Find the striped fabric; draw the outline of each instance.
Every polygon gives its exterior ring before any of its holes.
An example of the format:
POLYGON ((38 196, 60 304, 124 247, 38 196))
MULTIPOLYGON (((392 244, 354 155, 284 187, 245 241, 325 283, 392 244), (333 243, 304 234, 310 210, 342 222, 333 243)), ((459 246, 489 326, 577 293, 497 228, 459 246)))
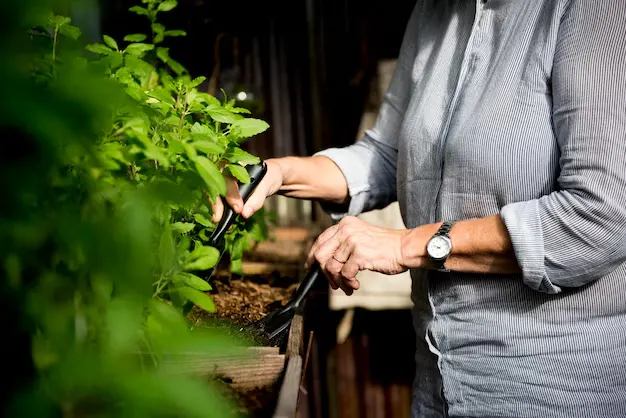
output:
POLYGON ((445 219, 465 219, 500 214, 509 230, 523 275, 497 276, 412 271, 415 327, 417 334, 416 372, 413 417, 476 417, 481 418, 560 417, 626 417, 626 2, 619 0, 423 0, 418 2, 408 25, 397 68, 374 129, 355 145, 320 152, 337 162, 348 182, 352 202, 346 213, 333 213, 336 218, 384 206, 397 199, 408 228, 445 219))

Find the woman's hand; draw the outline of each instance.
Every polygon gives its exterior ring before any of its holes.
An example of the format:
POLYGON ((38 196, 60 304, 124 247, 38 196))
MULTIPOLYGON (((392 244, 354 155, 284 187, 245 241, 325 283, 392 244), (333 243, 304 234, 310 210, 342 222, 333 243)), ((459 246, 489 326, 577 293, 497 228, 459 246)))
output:
MULTIPOLYGON (((262 207, 266 198, 278 192, 284 181, 284 174, 279 163, 274 159, 266 159, 267 172, 262 181, 259 183, 254 192, 244 204, 243 200, 239 193, 237 181, 231 177, 227 177, 227 190, 226 201, 237 214, 241 214, 244 218, 248 218, 262 207)), ((218 197, 217 201, 212 205, 213 209, 213 221, 218 222, 222 217, 224 210, 224 206, 222 200, 218 197)))
POLYGON ((320 235, 312 246, 307 259, 307 268, 317 260, 333 289, 341 288, 348 296, 360 287, 356 276, 359 271, 366 270, 374 271, 386 274, 398 274, 408 270, 403 260, 402 243, 402 238, 408 234, 410 230, 399 230, 382 228, 367 223, 355 217, 346 217, 337 224, 329 228, 320 235))

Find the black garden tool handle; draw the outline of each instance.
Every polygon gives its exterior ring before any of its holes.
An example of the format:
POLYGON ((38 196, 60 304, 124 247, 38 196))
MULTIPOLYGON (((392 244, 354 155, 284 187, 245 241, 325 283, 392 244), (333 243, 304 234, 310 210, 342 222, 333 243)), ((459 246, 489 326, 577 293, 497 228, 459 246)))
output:
POLYGON ((316 260, 309 269, 305 277, 297 289, 295 294, 291 301, 281 308, 277 314, 278 315, 290 310, 296 311, 309 294, 317 280, 321 276, 323 276, 319 263, 316 260))
MULTIPOLYGON (((267 164, 262 160, 259 164, 253 165, 249 165, 245 167, 250 177, 250 183, 238 183, 239 192, 244 202, 245 203, 252 194, 267 172, 267 164)), ((235 220, 237 215, 227 202, 223 198, 224 210, 222 217, 210 237, 209 242, 209 246, 217 247, 224 236, 235 220)))

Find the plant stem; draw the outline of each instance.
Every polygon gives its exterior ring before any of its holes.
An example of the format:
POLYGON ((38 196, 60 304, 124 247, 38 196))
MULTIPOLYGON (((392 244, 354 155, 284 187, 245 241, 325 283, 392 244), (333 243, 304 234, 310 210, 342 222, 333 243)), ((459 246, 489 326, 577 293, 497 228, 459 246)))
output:
POLYGON ((58 35, 59 29, 59 25, 55 25, 54 33, 53 37, 52 58, 52 74, 53 78, 56 78, 56 54, 58 35))
MULTIPOLYGON (((182 129, 185 116, 186 117, 188 106, 185 99, 184 103, 185 102, 183 106, 183 111, 181 114, 181 115, 179 123, 179 137, 181 141, 182 139, 182 129)), ((185 97, 187 94, 187 90, 185 90, 185 97)))

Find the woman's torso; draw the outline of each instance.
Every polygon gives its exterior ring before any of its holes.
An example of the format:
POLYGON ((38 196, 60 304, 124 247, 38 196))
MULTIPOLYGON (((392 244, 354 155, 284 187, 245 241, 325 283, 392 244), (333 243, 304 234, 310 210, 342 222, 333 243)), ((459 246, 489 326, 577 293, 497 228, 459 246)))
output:
MULTIPOLYGON (((538 198, 558 189, 559 151, 553 130, 550 79, 559 23, 568 0, 464 0, 423 0, 413 71, 413 93, 406 112, 399 141, 397 187, 403 219, 408 228, 445 219, 469 219, 497 214, 505 204, 538 198)), ((418 340, 415 417, 444 417, 441 385, 450 417, 626 417, 626 269, 624 265, 605 277, 584 287, 549 296, 526 287, 519 278, 412 272, 415 323, 418 340)))

